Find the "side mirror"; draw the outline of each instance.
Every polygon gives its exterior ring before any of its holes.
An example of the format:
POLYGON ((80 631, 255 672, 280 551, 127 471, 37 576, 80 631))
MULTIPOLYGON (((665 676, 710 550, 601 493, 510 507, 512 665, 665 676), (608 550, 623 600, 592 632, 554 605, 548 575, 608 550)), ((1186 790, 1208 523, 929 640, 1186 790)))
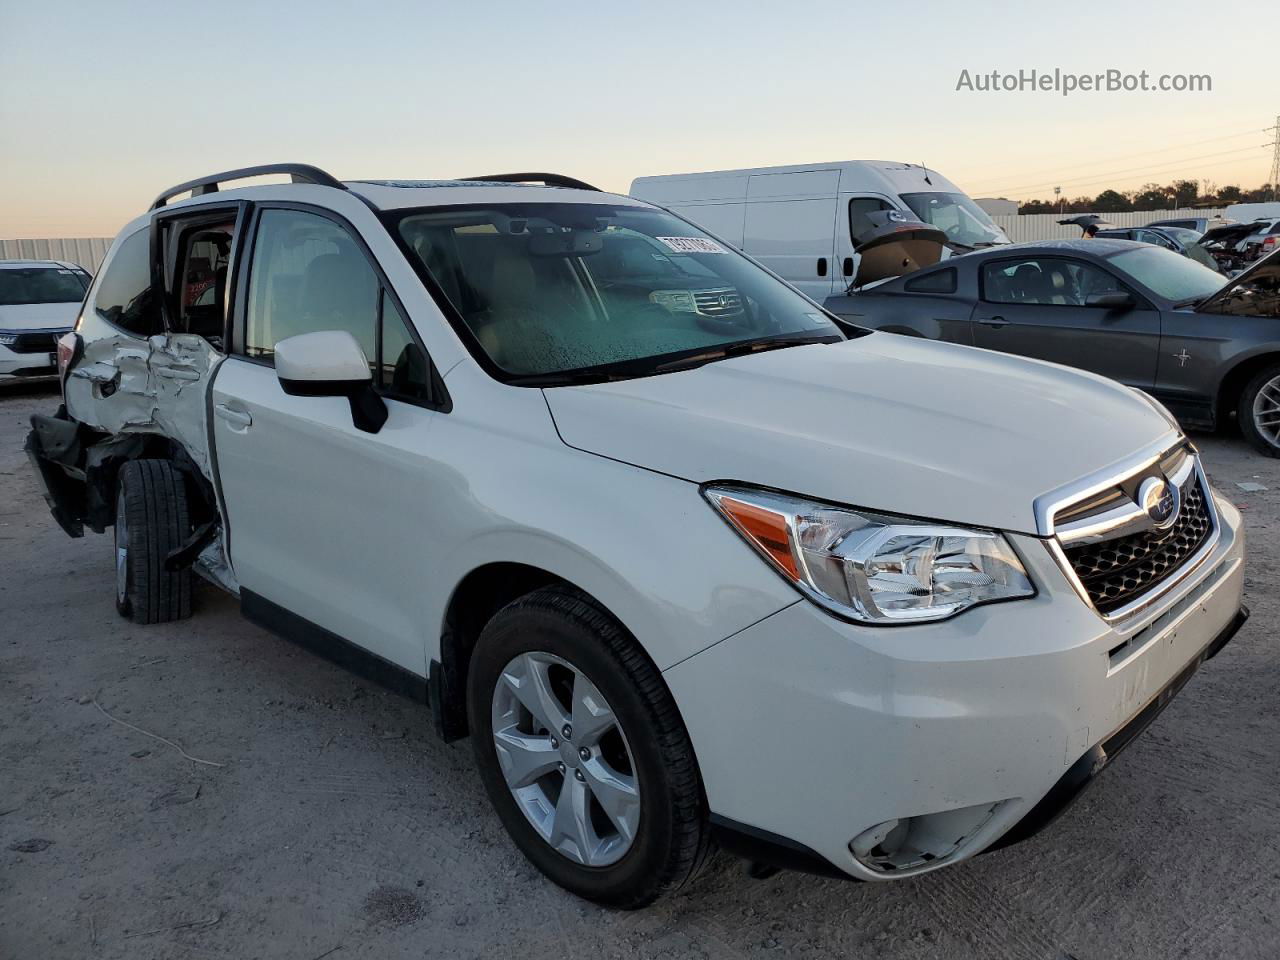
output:
POLYGON ((1089 295, 1084 304, 1088 307, 1119 310, 1132 308, 1136 303, 1130 294, 1123 292, 1111 292, 1089 295))
POLYGON ((370 365, 356 339, 348 331, 330 330, 302 334, 281 340, 275 345, 274 356, 277 375, 285 394, 308 397, 341 396, 349 400, 353 424, 362 431, 376 434, 385 423, 388 415, 385 403, 373 389, 370 365))

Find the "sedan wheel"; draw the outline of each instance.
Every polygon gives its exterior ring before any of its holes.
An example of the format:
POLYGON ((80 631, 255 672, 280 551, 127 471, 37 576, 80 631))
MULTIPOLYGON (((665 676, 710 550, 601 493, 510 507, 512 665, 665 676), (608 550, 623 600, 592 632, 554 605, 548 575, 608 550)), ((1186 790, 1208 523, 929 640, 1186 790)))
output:
POLYGON ((1263 370, 1250 381, 1242 392, 1238 412, 1241 430, 1247 440, 1259 451, 1272 457, 1280 457, 1280 365, 1274 365, 1263 370))

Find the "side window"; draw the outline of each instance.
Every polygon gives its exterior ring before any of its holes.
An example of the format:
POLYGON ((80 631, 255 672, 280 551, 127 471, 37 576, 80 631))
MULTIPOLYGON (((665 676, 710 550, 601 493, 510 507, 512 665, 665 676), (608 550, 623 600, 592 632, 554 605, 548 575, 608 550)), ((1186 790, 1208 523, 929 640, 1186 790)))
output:
POLYGON ((985 265, 983 272, 983 298, 990 302, 1020 304, 1082 306, 1090 295, 1124 290, 1112 275, 1094 266, 1080 262, 1047 258, 1017 261, 1004 261, 985 265))
POLYGON ((957 276, 954 267, 933 272, 907 280, 904 284, 904 288, 907 292, 918 293, 953 294, 957 291, 957 276))
POLYGON ((361 249, 344 228, 325 217, 297 210, 267 209, 259 217, 250 273, 243 353, 249 357, 271 360, 278 341, 300 334, 328 330, 346 330, 354 336, 374 365, 379 289, 378 278, 361 249))
POLYGON ((94 295, 93 309, 104 320, 138 337, 147 337, 159 332, 158 313, 151 286, 150 247, 150 228, 142 228, 124 240, 104 272, 94 295))
POLYGON ((876 212, 894 209, 891 204, 881 199, 873 197, 854 197, 849 202, 849 218, 851 239, 856 243, 858 237, 872 228, 872 224, 867 215, 876 212))
POLYGON ((201 336, 220 348, 222 342, 225 319, 228 263, 235 221, 196 228, 182 236, 177 276, 171 283, 175 290, 176 330, 201 336))
POLYGON ((1173 243, 1166 237, 1153 231, 1145 230, 1138 230, 1136 239, 1143 242, 1163 247, 1167 249, 1174 249, 1173 243))
POLYGON ((384 290, 381 294, 380 322, 381 326, 380 346, 381 352, 378 364, 377 385, 390 397, 413 401, 431 401, 430 365, 426 353, 412 337, 406 321, 397 308, 394 301, 384 290))

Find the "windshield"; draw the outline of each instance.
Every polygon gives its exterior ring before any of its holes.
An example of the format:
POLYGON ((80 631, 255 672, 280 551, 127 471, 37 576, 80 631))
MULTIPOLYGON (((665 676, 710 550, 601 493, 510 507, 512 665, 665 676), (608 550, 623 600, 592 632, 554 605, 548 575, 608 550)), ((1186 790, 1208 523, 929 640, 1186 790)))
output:
POLYGON ((967 196, 961 193, 925 192, 902 194, 902 198, 921 221, 934 225, 943 230, 951 242, 966 246, 979 246, 1005 242, 1005 236, 985 212, 967 196))
POLYGON ((752 349, 845 339, 832 320, 810 301, 739 254, 678 217, 650 208, 570 203, 525 203, 412 210, 394 216, 393 232, 451 304, 476 345, 504 380, 544 385, 582 380, 644 375, 678 368, 681 357, 703 363, 752 349))
POLYGON ((81 302, 87 287, 88 277, 81 271, 60 267, 24 267, 20 268, 0 268, 0 305, 14 305, 81 302))
POLYGON ((1174 303, 1203 299, 1218 290, 1224 283, 1221 273, 1170 250, 1153 246, 1143 246, 1124 251, 1109 258, 1111 265, 1161 297, 1174 303))

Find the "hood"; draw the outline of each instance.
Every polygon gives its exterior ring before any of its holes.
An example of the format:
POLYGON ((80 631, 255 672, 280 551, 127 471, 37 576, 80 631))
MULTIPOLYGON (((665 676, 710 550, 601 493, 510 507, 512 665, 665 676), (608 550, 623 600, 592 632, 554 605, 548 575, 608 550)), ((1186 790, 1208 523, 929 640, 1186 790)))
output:
POLYGON ((1091 226, 1096 226, 1101 227, 1105 226, 1110 227, 1114 225, 1098 214, 1083 214, 1071 218, 1063 219, 1056 221, 1060 225, 1074 225, 1083 228, 1091 226))
POLYGON ((1229 313, 1280 318, 1280 250, 1258 261, 1252 266, 1229 280, 1216 292, 1195 306, 1195 311, 1201 313, 1229 313))
POLYGON ((854 252, 859 255, 857 271, 852 283, 858 287, 913 272, 923 267, 934 265, 941 259, 948 240, 946 233, 936 227, 911 218, 896 210, 872 212, 866 216, 873 226, 855 238, 854 252))
POLYGON ((1137 393, 1113 381, 1060 366, 962 346, 874 332, 840 344, 795 347, 717 362, 687 371, 612 383, 545 389, 545 395, 561 438, 571 447, 699 483, 720 480, 739 481, 868 509, 1035 534, 1034 499, 1131 456, 1171 434, 1171 424, 1137 393))
POLYGON ((1237 242, 1254 232, 1257 228, 1256 224, 1251 223, 1245 224, 1233 223, 1226 225, 1215 227, 1207 231, 1198 239, 1197 243, 1203 246, 1213 243, 1224 243, 1229 244, 1237 242))
POLYGON ((79 314, 81 302, 73 302, 0 305, 0 329, 11 330, 63 329, 69 329, 74 326, 79 314))

